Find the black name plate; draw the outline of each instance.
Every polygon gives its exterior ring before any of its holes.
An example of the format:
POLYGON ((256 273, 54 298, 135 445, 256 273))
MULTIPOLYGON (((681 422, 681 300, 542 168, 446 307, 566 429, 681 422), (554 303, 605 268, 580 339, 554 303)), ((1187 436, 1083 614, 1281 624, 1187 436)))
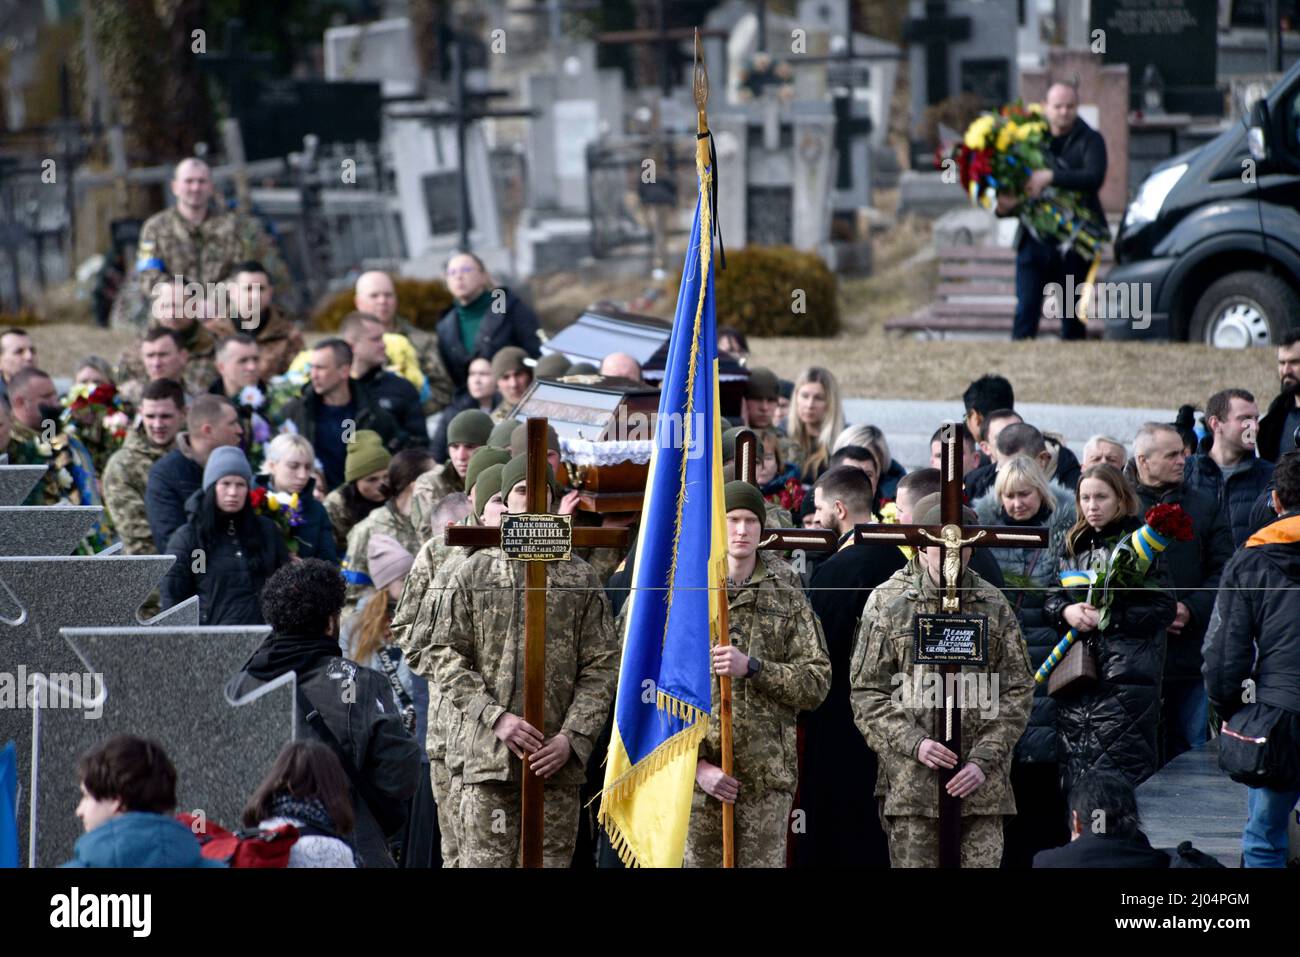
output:
POLYGON ((914 619, 914 664, 988 666, 987 616, 980 614, 932 614, 918 613, 914 619))
POLYGON ((571 561, 572 539, 572 524, 570 515, 536 514, 508 514, 502 516, 501 529, 501 549, 508 558, 524 561, 571 561))

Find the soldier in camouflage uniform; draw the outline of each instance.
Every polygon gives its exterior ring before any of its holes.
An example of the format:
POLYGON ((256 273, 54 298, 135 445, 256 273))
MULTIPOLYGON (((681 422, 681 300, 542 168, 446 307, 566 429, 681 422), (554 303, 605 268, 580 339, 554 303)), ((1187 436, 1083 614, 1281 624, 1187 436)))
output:
MULTIPOLYGON (((539 730, 523 720, 524 564, 507 559, 499 548, 486 548, 472 554, 452 572, 438 600, 431 637, 435 682, 461 713, 464 762, 460 815, 460 863, 462 867, 507 867, 516 865, 519 856, 522 759, 527 754, 530 766, 545 782, 543 858, 546 867, 568 867, 572 860, 579 816, 579 791, 593 746, 606 718, 617 680, 619 646, 602 586, 591 567, 579 558, 549 564, 546 615, 545 721, 539 730)), ((525 456, 517 456, 503 468, 502 487, 512 514, 526 511, 525 456)))
POLYGON ((304 339, 297 325, 282 308, 273 301, 274 290, 266 268, 258 261, 247 261, 237 265, 229 281, 235 288, 234 314, 229 317, 209 320, 205 326, 216 338, 224 338, 242 331, 254 337, 259 347, 259 381, 264 383, 287 372, 293 359, 304 349, 304 339), (253 315, 256 306, 259 313, 253 315))
POLYGON ((457 414, 447 427, 448 461, 421 476, 416 482, 413 499, 412 519, 419 528, 425 529, 439 502, 448 494, 465 491, 464 478, 474 452, 487 444, 494 424, 488 414, 477 409, 467 409, 457 414))
MULTIPOLYGON (((460 733, 464 718, 436 683, 430 651, 434 632, 434 616, 450 575, 473 551, 446 544, 442 536, 434 536, 423 545, 409 576, 391 626, 392 633, 413 671, 429 679, 429 720, 426 745, 431 767, 431 781, 438 812, 443 866, 449 868, 459 867, 459 813, 464 757, 460 733)), ((493 463, 476 476, 473 511, 459 523, 498 526, 504 509, 500 491, 502 463, 493 463)))
POLYGON ((381 533, 389 535, 413 555, 418 552, 426 536, 425 531, 412 522, 411 505, 415 479, 434 464, 430 452, 422 449, 410 449, 397 453, 389 463, 387 482, 391 495, 385 504, 374 510, 348 532, 346 550, 340 566, 348 585, 344 616, 353 611, 367 587, 373 587, 368 572, 368 545, 371 535, 381 533))
POLYGON ((454 383, 446 368, 439 350, 436 335, 416 327, 411 322, 397 314, 398 306, 396 291, 391 278, 385 272, 369 271, 358 277, 355 287, 354 300, 356 309, 374 315, 383 323, 386 336, 401 335, 408 340, 418 356, 419 367, 424 379, 423 385, 416 383, 421 392, 422 410, 426 416, 432 416, 450 404, 455 392, 454 383))
MULTIPOLYGON (((966 568, 971 549, 963 549, 961 583, 963 613, 987 615, 988 667, 962 666, 963 688, 974 688, 976 680, 983 681, 990 699, 985 708, 967 699, 961 712, 961 756, 943 746, 942 684, 938 694, 915 696, 919 681, 943 681, 939 666, 913 664, 913 624, 916 614, 940 612, 938 579, 941 549, 927 548, 872 592, 861 617, 850 668, 851 698, 856 725, 881 762, 876 790, 893 867, 938 867, 938 784, 940 767, 961 767, 947 788, 962 801, 961 867, 999 867, 1002 854, 1004 817, 1017 811, 1009 778, 1013 748, 1027 725, 1033 690, 1029 661, 1015 614, 1000 591, 966 568)), ((916 517, 920 524, 939 524, 942 514, 937 504, 916 517)), ((976 515, 967 507, 963 522, 974 525, 976 515)))
MULTIPOLYGON (((215 361, 216 337, 195 318, 186 318, 174 299, 175 289, 174 284, 166 283, 160 285, 155 292, 151 324, 173 330, 187 356, 181 381, 188 396, 196 396, 204 393, 218 377, 215 361)), ((142 391, 144 386, 152 377, 147 370, 143 356, 143 346, 147 339, 126 349, 119 360, 118 379, 127 395, 133 395, 136 388, 142 391)))
POLYGON ((533 381, 533 370, 527 363, 528 355, 524 349, 516 346, 506 346, 499 350, 491 359, 492 373, 502 400, 491 414, 493 421, 499 423, 513 417, 516 408, 533 381))
POLYGON ((280 284, 286 287, 291 280, 269 236, 256 220, 222 208, 213 200, 214 187, 209 167, 201 159, 188 158, 177 165, 171 187, 177 204, 150 217, 143 225, 137 247, 138 295, 128 295, 129 284, 125 284, 114 305, 112 326, 143 330, 147 322, 149 295, 159 281, 179 277, 181 283, 192 282, 203 284, 205 298, 208 291, 207 284, 215 284, 227 278, 236 264, 248 260, 258 260, 270 266, 280 284))
MULTIPOLYGON (((735 803, 736 863, 738 867, 784 867, 790 814, 797 781, 796 725, 799 712, 817 707, 829 691, 831 669, 821 627, 802 591, 774 575, 766 555, 757 551, 765 515, 761 493, 751 484, 734 480, 726 485, 729 626, 730 646, 715 646, 711 654, 714 673, 733 677, 734 777, 721 772, 720 728, 714 722, 700 746, 684 862, 687 867, 719 867, 722 863, 722 802, 735 803)), ((713 714, 719 713, 718 682, 713 680, 713 714)))
POLYGON ((782 463, 788 467, 791 463, 799 464, 799 447, 783 431, 777 418, 777 410, 780 398, 779 379, 771 370, 763 367, 751 367, 745 386, 743 417, 748 426, 755 434, 761 444, 767 434, 776 437, 778 454, 782 463))
POLYGON ((102 478, 103 500, 127 555, 150 555, 156 553, 144 498, 149 471, 158 460, 175 446, 176 436, 184 425, 185 397, 178 383, 171 380, 161 380, 149 384, 142 396, 140 423, 130 431, 122 447, 109 459, 102 478))

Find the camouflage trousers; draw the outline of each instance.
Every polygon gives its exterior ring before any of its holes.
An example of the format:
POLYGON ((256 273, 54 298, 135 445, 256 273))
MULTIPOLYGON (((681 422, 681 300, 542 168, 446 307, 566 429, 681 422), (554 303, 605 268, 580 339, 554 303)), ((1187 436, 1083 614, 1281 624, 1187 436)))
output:
MULTIPOLYGON (((736 867, 741 868, 784 868, 793 795, 789 792, 769 791, 750 799, 742 793, 735 806, 736 867)), ((706 794, 698 786, 694 789, 683 866, 694 868, 718 868, 722 866, 722 803, 706 794)))
POLYGON ((458 868, 459 837, 459 808, 461 793, 461 775, 451 775, 444 759, 430 759, 432 789, 435 801, 441 838, 440 850, 444 868, 458 868))
MULTIPOLYGON (((485 782, 461 785, 458 866, 464 868, 509 868, 518 866, 521 834, 521 785, 517 783, 485 782)), ((580 798, 578 786, 546 786, 544 790, 543 847, 543 866, 547 868, 567 868, 571 866, 577 837, 580 798)))
MULTIPOLYGON (((891 868, 939 868, 939 841, 938 818, 917 816, 880 816, 888 840, 891 868)), ((973 815, 962 817, 962 835, 959 865, 963 868, 998 868, 1001 862, 1003 847, 1003 815, 973 815)))

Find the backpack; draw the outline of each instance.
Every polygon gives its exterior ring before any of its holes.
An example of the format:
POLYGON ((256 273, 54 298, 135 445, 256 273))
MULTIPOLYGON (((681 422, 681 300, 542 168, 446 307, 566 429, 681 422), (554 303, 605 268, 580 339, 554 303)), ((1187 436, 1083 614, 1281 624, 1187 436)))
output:
POLYGON ((289 823, 269 829, 247 828, 232 832, 211 821, 201 820, 188 813, 176 814, 176 819, 189 828, 199 842, 201 856, 206 859, 225 862, 230 868, 288 868, 290 851, 301 835, 312 829, 300 829, 289 823), (196 830, 195 821, 201 821, 196 830))

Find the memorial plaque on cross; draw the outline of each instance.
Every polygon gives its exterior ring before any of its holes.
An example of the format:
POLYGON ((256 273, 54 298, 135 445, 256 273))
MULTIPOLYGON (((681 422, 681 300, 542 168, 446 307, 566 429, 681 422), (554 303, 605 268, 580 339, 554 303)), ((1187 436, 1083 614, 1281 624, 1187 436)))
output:
MULTIPOLYGON (((625 547, 629 537, 626 529, 573 527, 564 517, 549 514, 547 499, 547 419, 536 417, 527 419, 527 485, 528 515, 504 515, 501 527, 453 525, 446 528, 446 544, 475 547, 501 547, 508 557, 525 563, 524 629, 524 720, 537 729, 545 728, 544 698, 547 561, 569 560, 572 547, 625 547)), ((524 761, 522 787, 521 858, 523 867, 542 867, 544 783, 524 761)))
POLYGON ((938 545, 943 550, 939 582, 941 597, 939 614, 916 613, 915 621, 914 667, 934 664, 941 668, 944 682, 943 745, 959 757, 956 767, 938 772, 940 867, 960 867, 961 799, 950 796, 945 785, 961 768, 961 708, 955 690, 962 665, 986 666, 988 662, 987 622, 983 616, 963 615, 961 600, 962 549, 968 547, 1046 548, 1049 539, 1046 529, 1036 528, 962 525, 963 489, 962 449, 956 423, 945 421, 941 437, 941 520, 939 525, 866 524, 855 526, 856 543, 906 545, 919 549, 938 545))

